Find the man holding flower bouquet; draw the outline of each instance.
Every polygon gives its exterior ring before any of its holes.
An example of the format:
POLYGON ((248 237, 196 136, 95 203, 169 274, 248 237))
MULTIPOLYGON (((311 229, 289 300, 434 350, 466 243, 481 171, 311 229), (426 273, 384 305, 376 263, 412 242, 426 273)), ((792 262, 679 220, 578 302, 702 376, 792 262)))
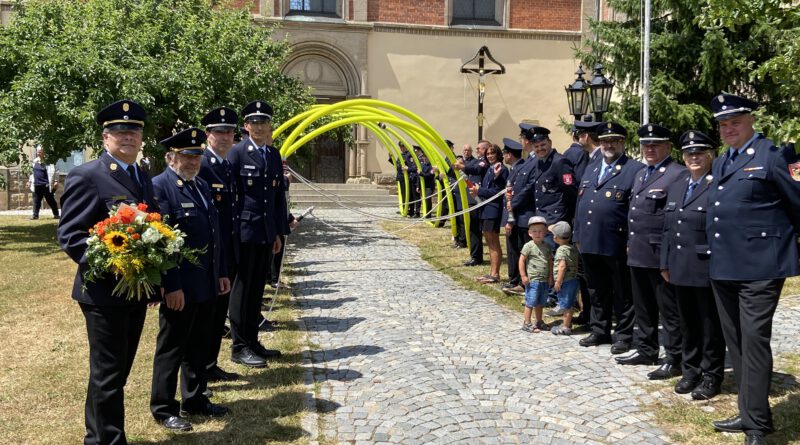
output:
MULTIPOLYGON (((60 246, 78 265, 71 297, 78 302, 86 320, 89 349, 89 379, 85 408, 86 444, 127 444, 124 428, 124 388, 136 353, 145 318, 148 297, 152 296, 147 291, 139 298, 126 298, 117 291, 123 279, 118 275, 109 273, 92 279, 86 275, 91 270, 88 240, 94 238, 93 226, 109 216, 109 211, 123 203, 145 205, 153 212, 158 211, 150 177, 135 164, 142 144, 145 110, 137 103, 130 100, 120 100, 102 109, 95 119, 102 128, 102 137, 105 150, 97 159, 77 167, 69 173, 61 200, 62 214, 57 233, 60 246)), ((114 246, 114 236, 105 241, 114 246)))
POLYGON ((192 429, 192 424, 182 416, 195 414, 216 417, 224 416, 230 411, 224 406, 212 404, 203 393, 206 386, 206 368, 212 337, 216 333, 211 327, 218 296, 230 292, 230 287, 220 235, 218 216, 207 182, 197 176, 200 170, 206 133, 197 128, 189 128, 161 141, 168 150, 166 157, 168 168, 153 179, 154 188, 165 219, 186 234, 185 244, 191 249, 197 249, 196 262, 185 260, 166 272, 163 281, 164 299, 159 310, 159 330, 154 360, 150 408, 154 417, 167 429, 187 431, 192 429), (181 405, 175 399, 179 369, 181 373, 181 405))

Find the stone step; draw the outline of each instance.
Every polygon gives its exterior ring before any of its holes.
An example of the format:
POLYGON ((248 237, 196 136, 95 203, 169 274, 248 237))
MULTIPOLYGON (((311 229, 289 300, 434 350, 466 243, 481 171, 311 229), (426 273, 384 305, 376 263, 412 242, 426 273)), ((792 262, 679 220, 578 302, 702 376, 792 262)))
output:
POLYGON ((306 190, 300 190, 290 189, 290 195, 292 198, 319 197, 325 195, 330 195, 341 196, 350 198, 351 197, 378 196, 384 197, 393 195, 387 190, 379 190, 375 189, 371 190, 328 190, 320 191, 308 189, 306 190))
POLYGON ((312 206, 318 209, 321 208, 342 208, 342 206, 349 208, 378 207, 382 208, 397 207, 397 203, 396 199, 391 201, 382 201, 367 202, 363 201, 353 202, 342 201, 338 203, 327 200, 292 201, 293 212, 300 212, 312 206))
MULTIPOLYGON (((314 187, 326 190, 377 190, 380 188, 373 184, 353 184, 331 183, 313 183, 314 187)), ((290 190, 312 190, 312 187, 306 184, 297 182, 293 182, 290 187, 290 190)))

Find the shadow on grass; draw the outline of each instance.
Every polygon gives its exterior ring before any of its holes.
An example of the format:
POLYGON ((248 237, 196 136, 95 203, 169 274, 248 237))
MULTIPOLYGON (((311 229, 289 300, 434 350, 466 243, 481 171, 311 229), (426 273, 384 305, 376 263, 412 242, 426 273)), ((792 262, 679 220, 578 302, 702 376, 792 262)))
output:
MULTIPOLYGON (((290 442, 309 436, 309 432, 299 427, 287 426, 280 423, 280 418, 297 414, 305 409, 304 403, 305 393, 294 391, 286 391, 264 400, 247 399, 226 403, 227 407, 231 409, 231 414, 219 420, 225 423, 221 431, 207 432, 195 432, 171 434, 168 438, 156 441, 131 441, 131 443, 140 444, 246 444, 280 442, 290 442)), ((334 411, 341 406, 333 401, 315 398, 314 402, 318 410, 324 408, 329 412, 334 411)), ((199 426, 207 419, 199 416, 192 416, 188 419, 199 426)))
POLYGON ((29 225, 22 225, 0 226, 0 252, 31 252, 37 255, 47 255, 62 252, 56 238, 56 220, 51 223, 35 223, 33 222, 29 225))

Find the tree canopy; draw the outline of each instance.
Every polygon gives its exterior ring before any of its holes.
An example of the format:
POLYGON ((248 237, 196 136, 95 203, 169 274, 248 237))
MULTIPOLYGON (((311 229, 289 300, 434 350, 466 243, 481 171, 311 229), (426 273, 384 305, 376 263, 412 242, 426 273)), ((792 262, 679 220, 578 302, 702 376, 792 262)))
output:
MULTIPOLYGON (((709 105, 712 97, 722 91, 744 95, 762 103, 758 126, 776 141, 795 140, 800 136, 800 101, 800 74, 797 70, 800 60, 800 17, 797 6, 791 6, 791 2, 776 0, 654 0, 652 4, 651 35, 650 122, 660 123, 676 130, 675 141, 683 130, 694 128, 715 135, 714 124, 709 105)), ((578 57, 588 64, 603 63, 616 84, 619 101, 613 104, 608 118, 618 120, 631 130, 635 130, 641 121, 642 51, 642 13, 640 0, 609 0, 609 5, 617 15, 616 20, 590 22, 599 39, 586 41, 584 47, 578 49, 578 57)))
POLYGON ((29 0, 16 3, 13 23, 0 30, 0 129, 0 165, 19 163, 22 145, 27 142, 41 144, 48 157, 62 158, 86 146, 100 148, 100 130, 94 121, 97 111, 118 99, 129 98, 141 103, 148 113, 144 137, 146 154, 158 153, 157 141, 172 134, 173 129, 197 125, 207 110, 224 105, 239 109, 250 100, 264 99, 274 107, 276 121, 280 122, 310 106, 314 101, 308 89, 298 80, 280 73, 290 50, 287 42, 271 40, 272 29, 255 23, 248 10, 214 6, 211 0, 29 0))

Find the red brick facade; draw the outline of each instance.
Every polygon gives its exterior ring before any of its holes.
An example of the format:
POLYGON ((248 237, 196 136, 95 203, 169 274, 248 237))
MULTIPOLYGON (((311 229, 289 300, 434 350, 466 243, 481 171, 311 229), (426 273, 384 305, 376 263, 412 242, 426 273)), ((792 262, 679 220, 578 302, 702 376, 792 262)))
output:
POLYGON ((259 14, 259 0, 231 0, 230 6, 236 9, 241 9, 245 6, 250 5, 250 12, 254 14, 259 14))
POLYGON ((441 25, 445 24, 445 2, 442 0, 417 0, 413 1, 401 0, 368 0, 368 21, 375 22, 408 23, 422 25, 441 25))
POLYGON ((510 0, 509 28, 516 29, 530 29, 576 31, 581 31, 581 0, 510 0))

